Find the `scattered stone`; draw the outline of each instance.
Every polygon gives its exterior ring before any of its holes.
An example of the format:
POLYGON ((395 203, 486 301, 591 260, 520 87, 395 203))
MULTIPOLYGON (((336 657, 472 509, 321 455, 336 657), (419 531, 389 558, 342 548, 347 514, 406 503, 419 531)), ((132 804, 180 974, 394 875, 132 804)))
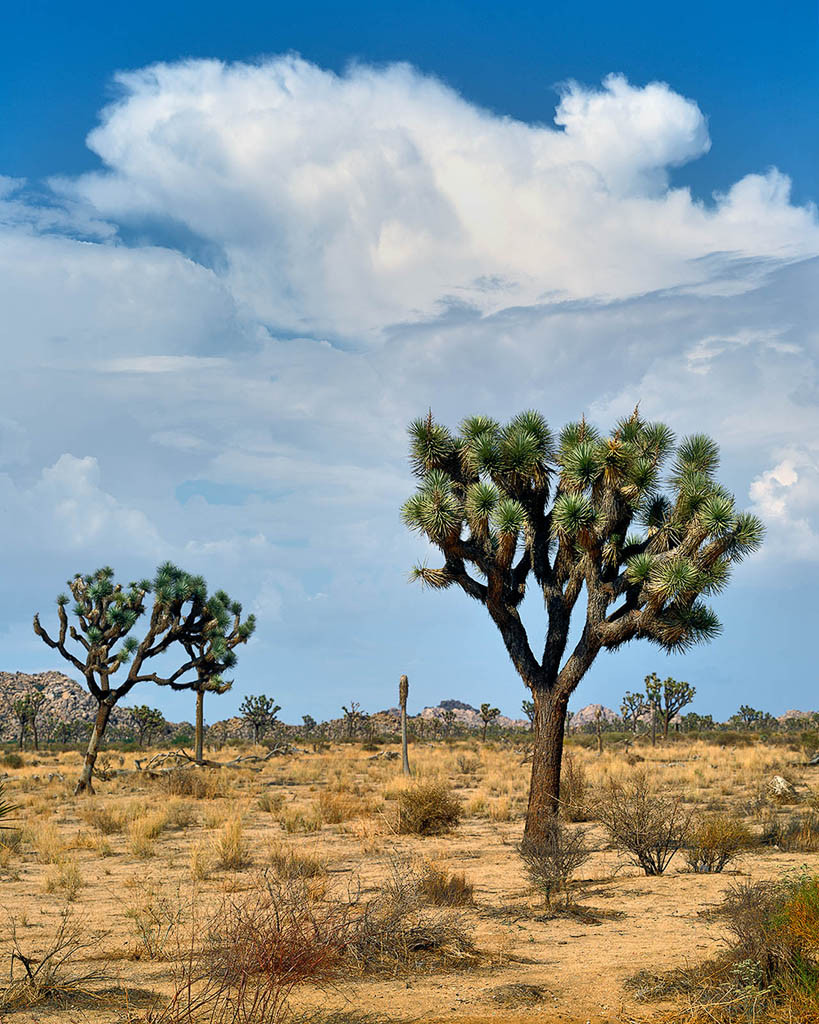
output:
POLYGON ((796 797, 796 792, 794 786, 783 777, 779 775, 775 775, 768 781, 768 788, 772 796, 779 799, 796 797))

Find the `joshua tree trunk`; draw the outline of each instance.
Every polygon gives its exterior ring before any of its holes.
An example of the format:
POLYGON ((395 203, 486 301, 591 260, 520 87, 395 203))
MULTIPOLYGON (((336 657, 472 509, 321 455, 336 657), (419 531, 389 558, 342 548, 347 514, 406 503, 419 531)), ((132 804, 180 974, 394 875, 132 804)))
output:
POLYGON ((597 711, 595 717, 595 725, 597 740, 597 752, 598 756, 602 755, 603 748, 602 733, 602 711, 597 711))
POLYGON ((670 717, 668 714, 664 714, 663 725, 663 739, 665 743, 668 738, 668 734, 670 721, 670 717))
POLYGON ((21 723, 19 737, 18 746, 20 751, 24 750, 25 724, 26 723, 21 723))
POLYGON ((90 736, 84 764, 81 774, 74 791, 75 796, 85 792, 91 794, 95 794, 92 782, 93 772, 98 753, 100 743, 114 705, 103 701, 99 705, 94 725, 90 736))
POLYGON ((196 691, 195 737, 195 758, 196 762, 201 764, 203 760, 203 742, 204 720, 203 710, 204 696, 204 690, 199 687, 196 691))
POLYGON ((657 712, 655 708, 652 712, 652 746, 656 746, 657 719, 657 712))
POLYGON ((32 730, 33 734, 34 746, 35 751, 39 751, 39 744, 38 733, 37 729, 36 718, 32 718, 32 730))
POLYGON ((560 776, 564 733, 568 697, 536 688, 533 692, 535 711, 533 726, 535 734, 529 799, 524 839, 531 842, 537 842, 544 839, 559 809, 560 776))
POLYGON ((408 756, 407 716, 408 685, 408 676, 402 675, 399 682, 399 700, 401 712, 401 731, 402 753, 402 766, 404 775, 409 776, 411 773, 408 756))

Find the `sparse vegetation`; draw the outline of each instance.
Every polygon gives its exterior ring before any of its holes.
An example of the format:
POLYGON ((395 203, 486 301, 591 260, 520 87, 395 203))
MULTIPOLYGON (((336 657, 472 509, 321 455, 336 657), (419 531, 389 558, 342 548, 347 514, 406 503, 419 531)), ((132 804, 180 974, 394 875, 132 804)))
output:
POLYGON ((444 782, 418 782, 401 790, 398 795, 398 832, 425 836, 438 835, 448 832, 459 824, 463 811, 461 804, 444 782))

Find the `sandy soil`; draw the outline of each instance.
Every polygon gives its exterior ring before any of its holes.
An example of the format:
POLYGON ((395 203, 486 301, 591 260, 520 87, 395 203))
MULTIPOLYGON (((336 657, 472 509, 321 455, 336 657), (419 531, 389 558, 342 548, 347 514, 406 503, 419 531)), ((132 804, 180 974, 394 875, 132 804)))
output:
MULTIPOLYGON (((819 854, 753 850, 720 876, 689 874, 680 855, 663 877, 648 878, 607 848, 601 827, 586 824, 594 853, 582 870, 575 896, 583 914, 550 917, 530 888, 515 849, 522 833, 527 770, 512 749, 480 749, 481 768, 465 775, 455 765, 458 748, 416 749, 414 763, 423 774, 449 778, 469 811, 460 828, 445 837, 423 838, 394 834, 390 812, 400 780, 395 762, 371 761, 367 752, 349 746, 322 754, 304 754, 266 764, 261 773, 231 771, 226 794, 212 799, 168 799, 157 784, 126 775, 99 786, 98 796, 74 802, 68 786, 80 758, 75 754, 35 757, 39 763, 8 770, 9 795, 21 803, 22 845, 0 862, 0 970, 8 976, 11 920, 23 950, 36 954, 54 930, 66 905, 88 930, 107 933, 90 957, 107 968, 111 983, 139 992, 167 992, 171 970, 168 960, 141 956, 133 912, 152 900, 195 900, 206 909, 226 891, 240 891, 269 859, 269 848, 290 848, 320 857, 329 866, 328 885, 340 890, 354 878, 364 894, 377 891, 397 857, 430 860, 450 871, 463 872, 475 887, 475 905, 462 912, 477 947, 487 955, 485 966, 467 971, 372 980, 357 978, 324 990, 297 989, 292 1006, 376 1013, 393 1021, 460 1022, 611 1022, 650 1018, 657 1005, 640 1005, 622 986, 640 968, 659 971, 702 961, 717 952, 724 937, 719 923, 700 915, 740 879, 774 878, 803 865, 819 871, 819 854), (252 863, 240 871, 209 867, 206 878, 192 879, 193 864, 208 863, 227 822, 239 815, 252 863), (143 822, 170 813, 172 822, 139 849, 131 827, 102 836, 89 808, 105 808, 143 822), (300 830, 297 814, 309 820, 322 790, 349 795, 352 817, 310 833, 300 830), (497 1002, 498 989, 512 983, 539 986, 544 998, 529 1007, 497 1002), (262 811, 257 800, 263 793, 283 793, 281 810, 262 811), (66 778, 46 780, 56 770, 66 778)), ((698 806, 747 810, 773 772, 788 773, 804 799, 816 776, 793 766, 799 756, 784 749, 723 750, 699 746, 643 752, 654 775, 698 806)), ((0 1017, 21 1024, 74 1021, 111 1024, 118 1019, 111 1001, 68 1008, 40 1006, 0 1017)), ((579 753, 593 790, 608 774, 629 771, 618 754, 579 753)))

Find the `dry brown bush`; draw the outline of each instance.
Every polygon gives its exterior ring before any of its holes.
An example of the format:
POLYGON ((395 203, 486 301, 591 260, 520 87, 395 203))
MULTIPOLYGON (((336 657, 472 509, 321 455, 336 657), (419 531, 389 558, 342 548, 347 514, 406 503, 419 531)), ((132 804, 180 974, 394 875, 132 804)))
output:
POLYGON ((43 949, 24 951, 20 943, 15 919, 10 920, 11 952, 8 984, 0 989, 0 1011, 12 1012, 39 1005, 48 1004, 65 1007, 77 999, 92 992, 94 987, 105 980, 105 971, 96 960, 91 967, 87 961, 87 956, 98 948, 101 938, 100 934, 91 932, 86 923, 73 917, 69 909, 61 912, 59 924, 43 949))
POLYGON ((721 872, 733 859, 753 845, 754 837, 745 823, 740 819, 724 815, 716 815, 700 818, 692 826, 684 852, 685 859, 692 870, 698 873, 706 873, 721 872))
POLYGON ((287 848, 276 846, 269 851, 269 862, 277 878, 281 880, 312 879, 324 877, 327 873, 327 867, 325 862, 317 856, 306 854, 287 848))
POLYGON ((691 816, 683 807, 679 799, 652 794, 649 787, 648 776, 643 772, 636 772, 629 782, 610 781, 596 805, 595 814, 606 830, 613 846, 629 856, 633 863, 643 869, 646 875, 661 875, 675 854, 687 841, 691 816))
POLYGON ((569 884, 574 874, 590 857, 586 831, 581 829, 571 830, 558 820, 553 820, 549 825, 542 839, 535 840, 525 839, 518 849, 526 871, 532 883, 544 897, 546 904, 550 904, 554 895, 563 891, 567 906, 570 898, 569 884))
POLYGON ((442 834, 450 831, 459 824, 463 813, 462 804, 452 793, 448 785, 442 782, 417 782, 398 791, 398 806, 399 812, 398 831, 403 834, 413 834, 425 836, 442 834))
POLYGON ((241 870, 249 866, 251 862, 250 852, 244 837, 242 822, 240 818, 233 818, 226 822, 221 833, 214 841, 214 852, 216 860, 216 866, 224 870, 241 870))
POLYGON ((819 852, 819 811, 812 807, 802 811, 783 815, 770 811, 761 819, 761 845, 774 846, 786 852, 819 852))

